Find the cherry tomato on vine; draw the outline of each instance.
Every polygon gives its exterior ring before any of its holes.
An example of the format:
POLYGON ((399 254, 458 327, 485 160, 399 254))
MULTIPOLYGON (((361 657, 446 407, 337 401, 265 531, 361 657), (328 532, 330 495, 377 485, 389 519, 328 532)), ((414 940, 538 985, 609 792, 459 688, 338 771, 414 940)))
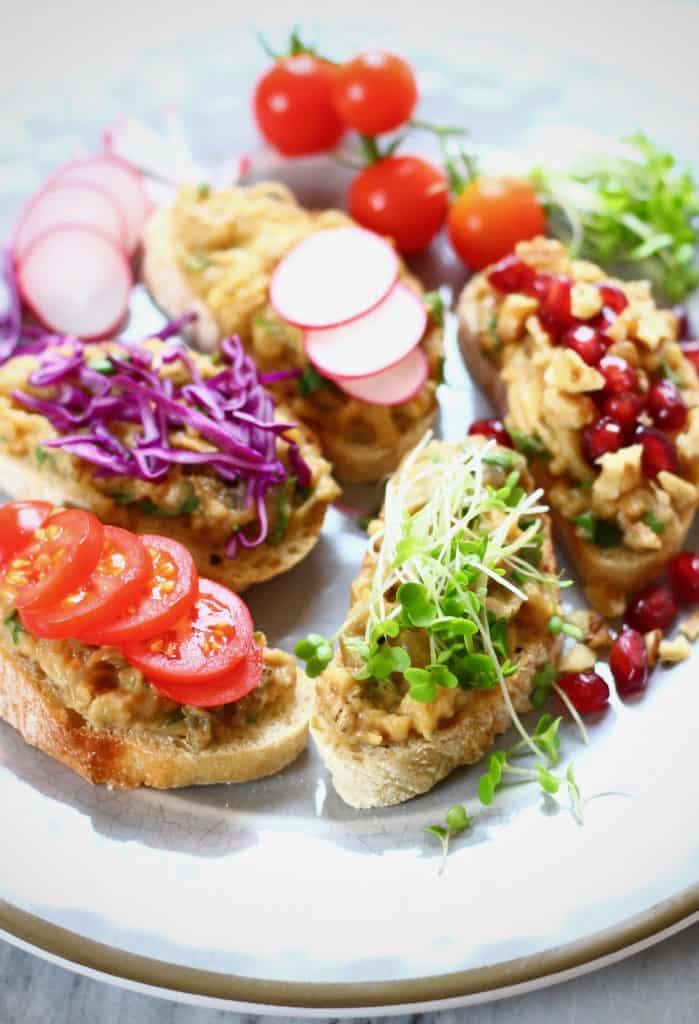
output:
POLYGON ((410 65, 400 57, 381 51, 369 51, 358 55, 338 68, 334 82, 333 93, 336 109, 347 126, 362 134, 373 136, 394 130, 406 122, 410 118, 418 99, 417 85, 410 65))
POLYGON ((481 177, 464 188, 451 205, 447 220, 452 245, 465 264, 474 271, 480 270, 511 252, 519 241, 527 240, 545 232, 545 214, 531 186, 522 180, 506 177, 481 177))
POLYGON ((280 59, 259 79, 254 91, 253 106, 259 129, 266 140, 285 156, 300 156, 331 150, 336 146, 344 132, 345 127, 333 103, 332 92, 336 69, 333 65, 309 53, 301 53, 280 59))
POLYGON ((404 254, 415 253, 425 248, 440 229, 446 216, 448 204, 448 190, 446 180, 440 170, 421 158, 410 156, 390 156, 370 165, 359 173, 351 184, 349 195, 349 210, 352 217, 364 227, 393 239, 398 250, 404 254))

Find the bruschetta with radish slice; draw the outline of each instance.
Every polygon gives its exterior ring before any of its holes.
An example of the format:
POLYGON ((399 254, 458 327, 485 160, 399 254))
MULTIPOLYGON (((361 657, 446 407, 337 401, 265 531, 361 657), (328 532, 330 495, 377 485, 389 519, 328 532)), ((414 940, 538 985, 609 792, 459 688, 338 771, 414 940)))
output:
POLYGON ((120 789, 147 786, 159 788, 246 781, 279 772, 306 747, 311 700, 309 683, 290 656, 268 648, 242 599, 220 584, 199 576, 189 551, 170 538, 153 535, 143 537, 103 524, 87 510, 56 510, 48 504, 34 501, 0 506, 0 717, 19 730, 27 742, 60 761, 89 781, 120 789))
MULTIPOLYGON (((558 241, 539 238, 518 245, 515 253, 473 278, 462 294, 458 307, 460 343, 467 366, 503 418, 512 443, 528 456, 532 474, 545 491, 557 529, 581 575, 590 603, 604 615, 621 615, 629 596, 653 581, 683 544, 699 502, 699 376, 677 342, 677 323, 673 312, 656 308, 648 282, 611 280, 598 266, 571 259, 558 241)), ((473 428, 489 433, 488 423, 473 428)))
POLYGON ((184 187, 173 204, 155 211, 144 231, 143 277, 155 301, 170 315, 198 314, 188 330, 198 348, 215 349, 223 336, 236 332, 263 371, 278 377, 272 388, 317 435, 339 478, 353 482, 369 482, 389 474, 430 425, 437 411, 436 391, 441 375, 442 343, 440 316, 428 313, 420 285, 406 274, 392 246, 378 235, 359 227, 338 210, 314 212, 303 209, 283 185, 266 183, 217 191, 207 188, 184 187))
POLYGON ((405 459, 388 484, 383 512, 369 527, 370 543, 360 574, 352 586, 350 611, 337 636, 326 642, 314 635, 296 645, 297 654, 306 659, 309 673, 318 677, 311 731, 339 796, 354 808, 369 808, 397 804, 427 791, 458 767, 481 760, 498 735, 515 724, 525 743, 533 744, 518 716, 528 709, 537 673, 555 660, 558 643, 550 624, 559 611, 558 586, 547 511, 526 470, 524 456, 478 437, 454 445, 425 438, 405 459))
POLYGON ((255 365, 235 339, 224 341, 218 361, 189 351, 180 341, 153 339, 141 345, 112 342, 92 344, 60 338, 37 355, 13 355, 0 368, 0 470, 4 489, 15 498, 38 498, 88 509, 109 524, 142 533, 168 534, 191 549, 200 572, 237 591, 285 572, 305 556, 317 541, 328 506, 340 492, 310 430, 296 424, 290 411, 274 401, 255 365))

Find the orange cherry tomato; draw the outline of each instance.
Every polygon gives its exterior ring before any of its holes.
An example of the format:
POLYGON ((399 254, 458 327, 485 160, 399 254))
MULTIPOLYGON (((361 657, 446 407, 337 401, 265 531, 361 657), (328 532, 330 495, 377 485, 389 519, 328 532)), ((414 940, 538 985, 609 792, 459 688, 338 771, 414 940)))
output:
POLYGON ((34 532, 45 522, 52 510, 52 506, 48 502, 32 501, 17 501, 5 505, 0 508, 0 566, 4 565, 7 560, 29 542, 33 537, 34 532))
POLYGON ((336 72, 335 66, 306 52, 296 55, 279 59, 259 80, 254 91, 253 108, 260 132, 269 143, 285 156, 299 156, 331 150, 337 145, 345 129, 332 101, 332 88, 336 72))
POLYGON ((370 165, 358 174, 352 183, 349 194, 349 210, 352 217, 363 226, 393 240, 398 250, 404 254, 416 253, 425 248, 442 227, 448 208, 448 191, 446 179, 439 169, 423 159, 412 156, 390 156, 370 165))
POLYGON ((369 51, 360 54, 338 68, 332 92, 336 108, 345 124, 361 134, 374 136, 397 129, 410 118, 418 99, 418 90, 411 66, 404 60, 394 55, 381 51, 369 51))
POLYGON ((4 567, 3 578, 4 587, 12 594, 13 602, 18 609, 46 607, 85 584, 96 566, 102 551, 104 528, 97 518, 89 512, 71 509, 54 513, 35 531, 33 540, 13 556, 4 567))
POLYGON ((71 638, 82 639, 82 633, 114 618, 129 602, 136 600, 146 585, 151 571, 151 559, 145 546, 137 536, 125 530, 105 525, 102 550, 94 571, 80 586, 53 603, 39 608, 26 608, 19 613, 22 623, 33 636, 45 639, 71 638))
POLYGON ((480 270, 511 252, 519 241, 527 240, 545 232, 546 224, 545 215, 534 190, 524 181, 507 177, 482 177, 468 185, 452 203, 447 219, 449 235, 454 248, 465 264, 474 271, 480 270))
POLYGON ((258 684, 261 678, 263 669, 263 651, 257 643, 253 642, 249 650, 243 657, 229 672, 213 680, 181 683, 169 682, 153 682, 154 687, 165 696, 179 703, 204 708, 220 706, 240 699, 252 691, 258 684))
POLYGON ((149 639, 164 633, 191 611, 197 598, 198 575, 191 553, 174 539, 153 535, 141 535, 139 539, 148 551, 151 563, 149 574, 142 592, 129 604, 122 605, 114 618, 97 628, 84 631, 80 638, 84 643, 100 646, 119 646, 149 639))
POLYGON ((123 655, 154 684, 191 684, 194 695, 199 684, 217 679, 231 671, 249 650, 252 642, 253 625, 249 610, 241 598, 223 586, 208 579, 200 579, 197 599, 191 612, 165 633, 154 638, 122 646, 123 655))

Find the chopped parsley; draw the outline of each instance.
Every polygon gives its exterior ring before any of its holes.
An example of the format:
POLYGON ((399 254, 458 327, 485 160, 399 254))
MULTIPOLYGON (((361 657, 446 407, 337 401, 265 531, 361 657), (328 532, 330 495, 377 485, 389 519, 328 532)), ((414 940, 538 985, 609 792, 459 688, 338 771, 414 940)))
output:
POLYGON ((318 373, 312 365, 306 364, 302 369, 298 379, 298 388, 299 394, 305 397, 325 388, 327 388, 329 384, 328 380, 318 373))
POLYGON ((665 531, 666 525, 656 517, 652 511, 648 511, 643 518, 643 522, 647 526, 656 534, 660 537, 665 531))
POLYGON ((573 518, 573 522, 580 537, 585 540, 601 548, 610 548, 618 546, 622 542, 623 534, 621 528, 612 520, 604 520, 597 517, 591 512, 585 512, 573 518))
POLYGON ((3 621, 3 625, 10 631, 12 641, 15 646, 19 643, 19 636, 24 630, 19 618, 19 613, 14 609, 3 621))

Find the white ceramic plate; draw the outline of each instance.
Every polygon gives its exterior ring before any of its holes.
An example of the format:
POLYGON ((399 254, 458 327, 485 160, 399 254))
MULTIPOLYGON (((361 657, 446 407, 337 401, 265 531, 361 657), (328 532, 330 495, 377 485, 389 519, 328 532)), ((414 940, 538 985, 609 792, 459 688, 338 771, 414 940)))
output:
MULTIPOLYGON (((371 813, 351 811, 337 798, 312 748, 278 777, 250 785, 174 792, 115 793, 91 787, 23 742, 0 722, 0 795, 4 824, 0 848, 0 926, 3 936, 102 976, 240 1008, 355 1012, 480 999, 603 962, 691 920, 699 906, 699 795, 694 724, 699 717, 696 659, 670 671, 657 671, 644 698, 618 703, 592 728, 592 747, 583 749, 571 726, 565 730, 564 756, 573 760, 586 803, 584 827, 565 808, 525 787, 506 790, 454 846, 441 876, 439 850, 422 831, 454 803, 474 804, 478 770, 459 772, 428 795, 402 807, 371 813)), ((584 18, 573 34, 562 21, 524 19, 516 7, 436 33, 435 26, 372 24, 371 41, 413 54, 420 68, 427 115, 465 122, 486 146, 527 151, 570 136, 570 124, 615 136, 639 125, 690 157, 682 126, 691 100, 681 76, 647 78, 650 56, 660 44, 683 46, 697 11, 650 7, 649 36, 615 52, 584 18)), ((98 126, 124 109, 156 119, 162 102, 179 101, 202 160, 214 160, 252 140, 245 99, 257 57, 247 27, 229 31, 223 44, 217 3, 205 29, 193 35, 175 9, 156 47, 132 41, 120 71, 90 57, 69 119, 62 94, 53 93, 41 69, 8 118, 0 193, 0 213, 7 226, 20 201, 49 166, 70 155, 77 142, 93 143, 98 126)), ((371 488, 346 493, 342 511, 332 510, 320 543, 302 566, 249 595, 255 618, 273 643, 288 648, 309 629, 330 634, 342 616, 365 541, 356 517, 378 501, 371 488)), ((447 386, 441 389, 443 435, 457 440, 482 403, 473 394, 450 339, 447 386)), ((368 16, 360 2, 352 24, 318 24, 316 34, 329 49, 345 53, 366 43, 368 16)), ((331 202, 339 182, 322 163, 310 166, 316 197, 331 202)), ((135 294, 132 337, 158 320, 142 294, 135 294)), ((459 283, 454 264, 423 261, 420 270, 459 283)), ((85 4, 85 39, 98 38, 98 29, 85 4)), ((284 170, 307 189, 309 166, 284 170)))

